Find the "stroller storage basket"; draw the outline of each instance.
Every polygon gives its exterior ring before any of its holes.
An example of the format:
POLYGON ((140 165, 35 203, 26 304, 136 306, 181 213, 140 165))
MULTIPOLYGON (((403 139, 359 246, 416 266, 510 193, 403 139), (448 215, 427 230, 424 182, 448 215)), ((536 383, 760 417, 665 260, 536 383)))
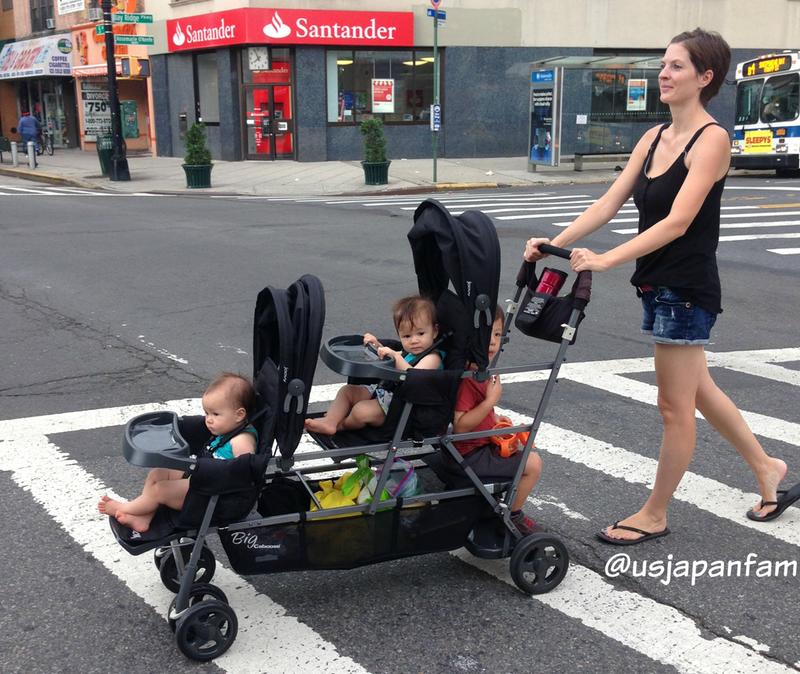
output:
POLYGON ((263 524, 249 522, 219 529, 218 533, 233 569, 238 573, 255 574, 294 570, 323 569, 349 569, 382 561, 459 548, 464 545, 468 535, 477 521, 492 514, 487 502, 481 495, 472 495, 419 504, 401 506, 366 515, 270 524, 270 518, 263 520, 263 524))

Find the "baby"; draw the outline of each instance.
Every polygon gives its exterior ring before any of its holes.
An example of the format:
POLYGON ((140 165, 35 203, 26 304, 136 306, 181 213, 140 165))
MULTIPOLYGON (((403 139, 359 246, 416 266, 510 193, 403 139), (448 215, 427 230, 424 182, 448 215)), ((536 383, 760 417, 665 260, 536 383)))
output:
MULTIPOLYGON (((230 459, 248 453, 256 453, 257 430, 245 422, 255 403, 255 392, 249 381, 239 375, 231 373, 222 373, 213 380, 204 393, 202 399, 206 426, 214 437, 206 446, 206 452, 215 458, 230 459)), ((140 533, 147 531, 159 505, 165 505, 176 510, 182 509, 189 486, 189 480, 182 471, 156 467, 148 473, 141 495, 130 502, 113 500, 104 494, 98 503, 98 510, 103 514, 115 517, 120 523, 140 533)))
MULTIPOLYGON (((410 364, 414 359, 432 346, 438 334, 435 305, 428 299, 415 295, 398 300, 393 307, 393 319, 403 351, 399 352, 383 345, 370 333, 364 334, 363 343, 376 345, 379 358, 391 356, 397 369, 406 370, 412 367, 419 369, 438 369, 442 367, 442 352, 436 351, 429 353, 414 365, 410 364)), ((365 386, 347 384, 340 389, 324 417, 305 420, 306 430, 332 436, 336 431, 359 429, 368 426, 379 426, 384 423, 393 393, 381 384, 365 386)))

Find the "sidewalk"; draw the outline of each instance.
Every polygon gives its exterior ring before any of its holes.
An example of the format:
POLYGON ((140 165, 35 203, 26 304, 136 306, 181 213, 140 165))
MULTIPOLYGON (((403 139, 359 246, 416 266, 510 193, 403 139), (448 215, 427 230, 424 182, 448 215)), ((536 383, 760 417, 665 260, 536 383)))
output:
POLYGON ((33 170, 28 168, 26 155, 19 155, 20 167, 14 168, 11 164, 10 153, 4 153, 0 174, 57 184, 127 193, 142 192, 165 194, 228 194, 284 197, 327 196, 353 194, 362 195, 403 192, 481 188, 544 186, 556 184, 600 183, 611 182, 618 174, 611 168, 593 169, 575 173, 571 163, 557 169, 549 168, 528 172, 526 157, 439 159, 437 163, 437 184, 432 182, 432 159, 393 159, 389 171, 389 184, 382 186, 365 186, 362 167, 358 161, 301 162, 293 161, 215 161, 212 173, 212 189, 187 189, 181 158, 138 156, 128 158, 131 181, 113 182, 102 176, 96 152, 84 152, 77 149, 56 149, 54 156, 38 156, 39 166, 33 170))

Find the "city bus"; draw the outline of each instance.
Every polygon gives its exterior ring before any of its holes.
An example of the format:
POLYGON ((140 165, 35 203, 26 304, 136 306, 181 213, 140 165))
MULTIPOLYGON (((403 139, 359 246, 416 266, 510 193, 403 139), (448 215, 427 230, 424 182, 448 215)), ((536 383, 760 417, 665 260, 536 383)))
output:
POLYGON ((769 54, 737 64, 736 71, 736 102, 731 164, 733 168, 754 169, 776 169, 778 174, 795 175, 800 167, 800 72, 800 51, 786 51, 776 54, 769 54))

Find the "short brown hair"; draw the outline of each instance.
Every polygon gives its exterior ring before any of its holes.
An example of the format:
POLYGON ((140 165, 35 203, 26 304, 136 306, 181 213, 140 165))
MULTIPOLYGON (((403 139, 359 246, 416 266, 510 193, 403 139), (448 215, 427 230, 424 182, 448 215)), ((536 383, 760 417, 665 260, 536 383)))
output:
POLYGON ((407 322, 413 327, 415 326, 415 318, 425 317, 430 320, 432 325, 436 325, 437 321, 435 305, 431 300, 418 295, 414 295, 397 300, 393 306, 393 318, 395 329, 399 332, 401 324, 407 322))
POLYGON ((227 372, 222 372, 215 377, 206 389, 205 393, 221 390, 235 408, 243 407, 249 417, 254 411, 256 400, 256 395, 253 386, 247 378, 235 373, 227 372))
POLYGON ((494 322, 499 320, 505 322, 505 313, 503 309, 500 304, 496 304, 494 316, 494 322))
POLYGON ((726 77, 731 62, 731 53, 729 45, 719 33, 697 28, 691 31, 682 32, 671 40, 670 44, 680 43, 685 47, 693 64, 699 75, 710 69, 713 73, 713 79, 700 92, 701 103, 705 106, 718 92, 726 77))

